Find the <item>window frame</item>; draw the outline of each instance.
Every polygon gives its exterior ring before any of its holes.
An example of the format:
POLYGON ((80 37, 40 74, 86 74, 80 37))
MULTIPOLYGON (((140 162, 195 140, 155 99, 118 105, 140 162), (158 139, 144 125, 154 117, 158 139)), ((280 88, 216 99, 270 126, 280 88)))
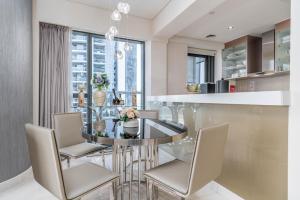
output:
MULTIPOLYGON (((188 53, 187 57, 197 57, 204 58, 205 60, 205 82, 210 82, 214 83, 215 69, 215 56, 212 56, 200 54, 188 53), (208 60, 211 59, 210 61, 208 60)), ((200 77, 200 74, 199 75, 200 77)))
MULTIPOLYGON (((96 37, 105 39, 105 36, 101 34, 92 33, 73 29, 71 32, 70 41, 70 45, 72 45, 72 34, 74 33, 78 33, 85 34, 87 37, 87 83, 88 87, 87 88, 87 92, 85 96, 86 99, 87 97, 87 123, 92 122, 92 111, 90 111, 89 107, 92 106, 92 100, 93 102, 92 95, 93 89, 91 85, 89 83, 92 77, 93 68, 93 64, 92 41, 93 37, 96 37)), ((127 42, 141 44, 142 48, 141 57, 141 103, 141 109, 145 109, 145 88, 146 90, 145 83, 145 62, 146 64, 145 58, 146 60, 145 53, 145 41, 130 39, 122 37, 115 37, 114 40, 115 41, 127 42)), ((70 60, 71 64, 70 63, 71 72, 72 74, 72 56, 70 56, 70 60)), ((75 98, 72 90, 72 99, 75 98)), ((72 54, 72 46, 70 49, 70 54, 72 54)))

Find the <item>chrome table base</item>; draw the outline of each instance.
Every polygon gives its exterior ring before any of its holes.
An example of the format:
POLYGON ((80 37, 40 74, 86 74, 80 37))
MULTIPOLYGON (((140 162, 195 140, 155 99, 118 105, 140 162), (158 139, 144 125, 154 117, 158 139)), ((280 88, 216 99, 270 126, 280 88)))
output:
POLYGON ((124 189, 125 185, 129 186, 129 200, 132 200, 132 186, 133 182, 138 182, 138 200, 142 199, 141 188, 141 184, 146 182, 141 178, 143 178, 142 171, 142 161, 144 162, 144 170, 150 169, 158 165, 158 144, 149 144, 144 146, 144 158, 142 159, 142 145, 136 146, 137 160, 133 161, 134 153, 134 147, 131 147, 119 145, 114 145, 112 155, 113 172, 114 171, 120 174, 120 181, 114 186, 114 190, 121 190, 121 200, 125 199, 124 198, 124 189), (133 164, 137 161, 137 180, 133 180, 133 164), (129 179, 127 182, 127 152, 129 152, 129 179))

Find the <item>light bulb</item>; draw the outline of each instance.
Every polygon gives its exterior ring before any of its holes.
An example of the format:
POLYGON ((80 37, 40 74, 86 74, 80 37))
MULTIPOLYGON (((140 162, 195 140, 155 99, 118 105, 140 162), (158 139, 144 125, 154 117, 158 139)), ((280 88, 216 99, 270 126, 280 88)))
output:
POLYGON ((111 41, 114 40, 114 37, 111 32, 107 32, 105 35, 105 37, 106 39, 111 41))
POLYGON ((125 51, 129 51, 131 48, 131 47, 127 41, 124 45, 124 49, 125 51))
POLYGON ((128 3, 124 2, 119 2, 117 6, 117 7, 119 11, 120 12, 124 14, 128 14, 130 11, 130 5, 128 3))
POLYGON ((123 54, 122 51, 118 50, 116 54, 116 55, 118 59, 122 59, 123 58, 123 54))
POLYGON ((114 21, 120 21, 122 19, 121 12, 120 14, 119 10, 116 9, 116 11, 115 9, 111 15, 111 19, 114 21))
POLYGON ((116 27, 115 26, 111 26, 109 29, 109 32, 114 36, 116 36, 118 33, 118 31, 116 27))

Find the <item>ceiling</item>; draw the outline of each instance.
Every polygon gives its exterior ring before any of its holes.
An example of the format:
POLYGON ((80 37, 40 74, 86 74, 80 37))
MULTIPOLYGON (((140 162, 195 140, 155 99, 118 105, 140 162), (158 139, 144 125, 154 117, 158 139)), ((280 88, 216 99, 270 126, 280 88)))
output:
MULTIPOLYGON (((139 17, 147 19, 153 19, 168 3, 172 0, 127 0, 131 7, 130 15, 139 17)), ((119 1, 117 0, 69 0, 71 1, 81 3, 87 5, 96 7, 108 10, 112 10, 117 7, 116 6, 119 1)))
POLYGON ((191 24, 184 30, 177 34, 179 36, 201 39, 206 39, 205 36, 211 34, 215 34, 217 38, 209 39, 214 41, 225 42, 229 41, 248 34, 254 35, 258 35, 273 28, 275 24, 286 19, 290 18, 290 0, 227 0, 208 14, 191 24), (228 28, 230 26, 234 27, 230 32, 228 28))

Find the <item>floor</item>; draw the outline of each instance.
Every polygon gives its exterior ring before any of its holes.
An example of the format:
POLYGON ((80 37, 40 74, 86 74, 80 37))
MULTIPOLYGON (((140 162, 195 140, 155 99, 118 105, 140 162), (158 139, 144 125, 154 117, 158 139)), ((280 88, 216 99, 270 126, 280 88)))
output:
MULTIPOLYGON (((33 178, 32 172, 29 168, 23 176, 23 177, 16 182, 11 182, 4 185, 2 182, 0 185, 0 200, 58 200, 54 196, 38 184, 33 178)), ((227 200, 219 194, 210 189, 211 188, 206 187, 201 190, 189 199, 196 200, 227 200)), ((81 199, 85 200, 109 200, 109 188, 105 187, 81 199)), ((87 157, 70 161, 72 166, 74 166, 79 164, 83 162, 91 162, 103 165, 101 162, 101 158, 97 156, 93 157, 87 157)), ((180 199, 173 196, 162 191, 159 191, 159 200, 175 200, 180 199)), ((160 160, 164 160, 166 162, 170 157, 162 152, 160 155, 160 160)), ((106 165, 111 162, 111 157, 106 155, 106 165)), ((128 193, 125 189, 125 199, 123 200, 128 200, 128 193)), ((137 187, 135 185, 133 188, 133 193, 136 194, 137 187)), ((145 194, 145 189, 146 188, 142 187, 142 194, 145 194)), ((135 200, 138 198, 134 195, 133 198, 135 200)), ((66 167, 66 163, 63 162, 64 167, 66 167)), ((145 197, 142 199, 145 200, 145 197)))

